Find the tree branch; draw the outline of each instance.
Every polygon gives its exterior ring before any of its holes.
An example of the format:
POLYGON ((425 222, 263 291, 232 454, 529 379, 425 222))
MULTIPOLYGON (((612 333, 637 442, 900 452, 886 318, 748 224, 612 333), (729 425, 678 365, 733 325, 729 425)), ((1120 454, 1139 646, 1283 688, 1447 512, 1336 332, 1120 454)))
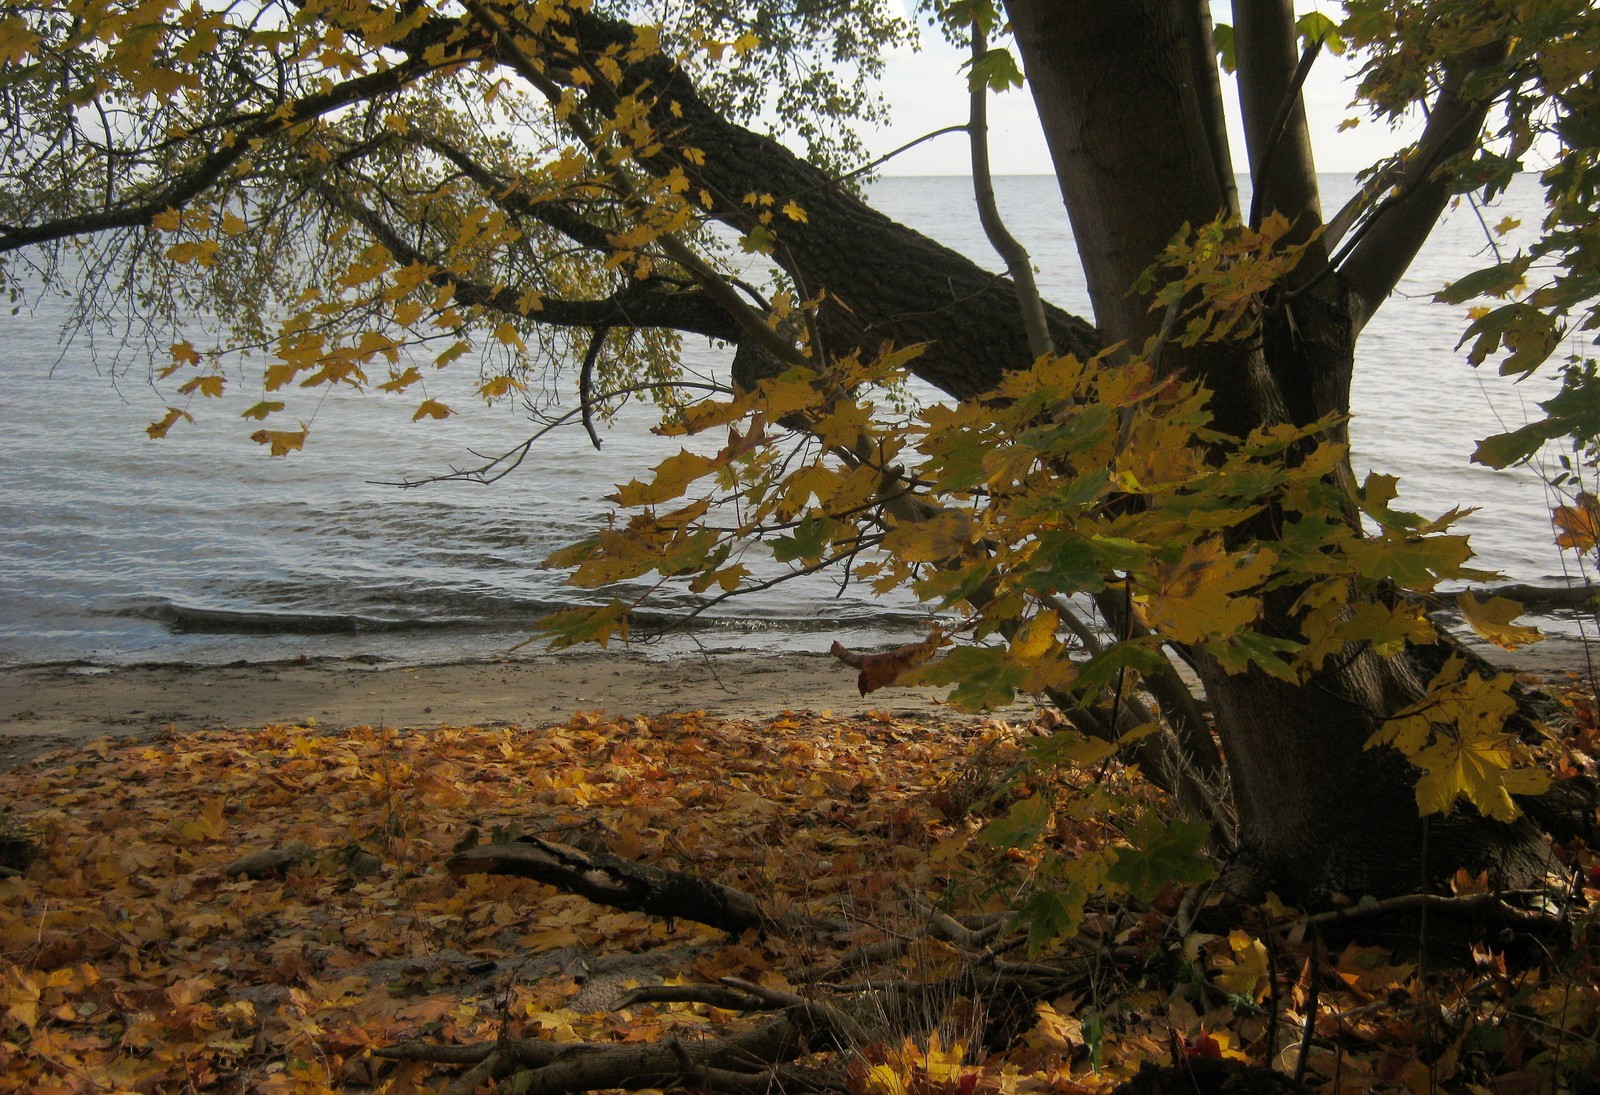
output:
MULTIPOLYGON (((1296 242, 1308 240, 1321 224, 1320 198, 1302 96, 1303 84, 1320 49, 1320 40, 1308 46, 1303 53, 1297 50, 1293 0, 1238 0, 1235 9, 1235 37, 1240 95, 1252 181, 1250 225, 1258 227, 1264 214, 1277 211, 1295 223, 1290 238, 1296 242)), ((1295 271, 1300 278, 1317 274, 1325 263, 1325 253, 1313 245, 1295 271)))
POLYGON ((843 925, 791 911, 781 915, 765 909, 750 895, 699 877, 625 860, 606 853, 592 853, 535 837, 509 843, 482 845, 453 855, 445 865, 453 875, 500 874, 534 879, 611 907, 663 917, 692 920, 736 935, 751 929, 777 929, 813 934, 845 930, 843 925))
POLYGON ((1460 96, 1469 76, 1506 58, 1509 45, 1502 41, 1477 49, 1450 73, 1419 139, 1404 166, 1398 188, 1357 231, 1338 266, 1353 296, 1353 331, 1359 332, 1397 285, 1448 204, 1452 192, 1451 181, 1445 169, 1454 160, 1471 149, 1477 141, 1493 99, 1465 99, 1460 96))
POLYGON ((354 78, 325 91, 305 97, 238 130, 229 141, 219 142, 199 163, 142 200, 116 208, 104 208, 26 226, 0 226, 0 254, 20 248, 108 230, 148 225, 154 217, 170 208, 181 208, 219 181, 227 171, 253 152, 256 140, 279 134, 307 121, 404 86, 407 82, 438 67, 413 57, 389 69, 354 78))
POLYGON ((970 97, 970 119, 968 128, 974 191, 981 225, 991 244, 1000 255, 1017 287, 1020 317, 1027 335, 1029 349, 1035 359, 1055 354, 1055 345, 1050 333, 1041 295, 1034 278, 1031 260, 1026 248, 1009 232, 1000 215, 994 193, 988 146, 987 103, 989 88, 978 78, 976 64, 987 54, 987 45, 981 23, 974 18, 971 29, 971 52, 974 64, 970 97))
POLYGON ((425 145, 455 165, 465 176, 477 184, 499 205, 508 211, 543 223, 589 249, 608 254, 615 253, 618 249, 611 243, 609 230, 582 218, 563 202, 531 200, 514 180, 507 180, 495 174, 464 150, 436 136, 424 138, 425 145))

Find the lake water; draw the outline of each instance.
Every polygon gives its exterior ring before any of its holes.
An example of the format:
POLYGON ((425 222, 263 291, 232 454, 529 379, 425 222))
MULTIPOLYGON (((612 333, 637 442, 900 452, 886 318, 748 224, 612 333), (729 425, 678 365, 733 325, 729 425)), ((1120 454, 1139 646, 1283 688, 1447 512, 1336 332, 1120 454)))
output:
MULTIPOLYGON (((198 426, 180 425, 165 442, 147 441, 143 430, 175 396, 152 390, 138 365, 113 384, 81 338, 64 343, 59 305, 48 301, 5 321, 7 361, 0 374, 5 440, 0 455, 0 665, 81 659, 100 663, 266 661, 298 656, 374 656, 413 663, 495 656, 527 637, 531 623, 547 611, 601 595, 570 589, 539 560, 606 519, 605 494, 677 450, 678 441, 652 437, 648 408, 627 408, 596 454, 579 428, 542 439, 517 474, 489 486, 446 484, 408 492, 380 484, 481 463, 476 454, 508 450, 533 431, 521 409, 505 404, 425 425, 409 422, 416 400, 332 396, 318 410, 306 452, 269 460, 234 414, 201 405, 198 426)), ((1428 513, 1460 504, 1482 507, 1466 524, 1483 565, 1518 581, 1546 582, 1561 574, 1542 482, 1528 470, 1497 472, 1467 464, 1475 441, 1502 422, 1521 424, 1542 392, 1470 368, 1454 347, 1464 312, 1429 300, 1441 283, 1484 261, 1485 233, 1473 211, 1455 210, 1360 342, 1353 431, 1357 474, 1372 468, 1401 476, 1401 504, 1428 513)), ((926 612, 908 598, 883 598, 818 577, 730 603, 652 649, 825 650, 835 638, 856 646, 902 641, 923 629, 926 612)), ((1051 177, 997 179, 999 201, 1014 233, 1030 245, 1045 296, 1070 310, 1088 312, 1067 221, 1051 177)), ((897 177, 873 184, 874 205, 996 270, 1000 267, 981 234, 966 179, 897 177)), ((1515 216, 1531 229, 1541 217, 1537 185, 1524 177, 1488 219, 1515 216)), ((726 368, 722 352, 688 339, 686 359, 711 373, 726 368)), ((669 589, 651 600, 663 621, 690 609, 692 597, 669 589)), ((1330 209, 1352 189, 1350 178, 1324 179, 1330 209)), ((445 399, 463 412, 472 404, 466 391, 445 399)))

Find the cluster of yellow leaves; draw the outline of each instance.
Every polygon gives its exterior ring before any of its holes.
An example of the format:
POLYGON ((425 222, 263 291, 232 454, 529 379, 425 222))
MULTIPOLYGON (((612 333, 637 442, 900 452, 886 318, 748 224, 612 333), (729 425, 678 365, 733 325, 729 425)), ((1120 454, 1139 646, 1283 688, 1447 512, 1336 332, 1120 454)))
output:
MULTIPOLYGON (((1165 641, 1203 647, 1232 672, 1253 668, 1296 684, 1357 643, 1385 654, 1432 639, 1434 627, 1419 603, 1382 595, 1395 586, 1427 592, 1446 579, 1477 579, 1465 537, 1451 531, 1457 510, 1432 519, 1393 509, 1398 484, 1391 476, 1371 475, 1355 500, 1375 530, 1363 533, 1342 516, 1349 502, 1334 483, 1346 449, 1325 438, 1332 421, 1305 428, 1273 426, 1232 442, 1210 432, 1205 393, 1192 384, 1160 380, 1150 367, 1048 357, 1006 376, 993 403, 935 406, 896 420, 866 398, 873 387, 891 384, 915 349, 768 378, 744 396, 693 404, 666 433, 695 433, 727 425, 730 442, 718 453, 682 451, 611 496, 633 516, 548 560, 586 588, 647 574, 689 578, 691 591, 739 589, 750 575, 738 558, 759 544, 796 571, 840 564, 877 589, 907 588, 955 617, 945 636, 969 635, 990 645, 956 648, 922 669, 918 681, 957 686, 951 701, 969 709, 1005 706, 1018 691, 1075 690, 1088 694, 1143 667, 1165 665, 1157 649, 1165 641), (1095 656, 1077 647, 1054 608, 1056 599, 1120 588, 1148 630, 1095 656), (1299 628, 1261 627, 1266 593, 1299 589, 1291 614, 1299 628), (785 455, 765 427, 803 417, 812 438, 785 455), (899 471, 937 502, 910 513, 883 501, 903 489, 899 471), (1275 525, 1270 541, 1238 536, 1239 529, 1275 525)), ((1482 636, 1506 646, 1534 640, 1537 632, 1514 623, 1519 607, 1500 597, 1480 602, 1469 593, 1459 598, 1463 616, 1482 636)), ((547 628, 561 642, 608 639, 625 627, 625 609, 611 606, 554 617, 547 628)), ((772 195, 749 194, 746 204, 771 208, 772 195)))
POLYGON ((1507 822, 1521 814, 1511 795, 1536 795, 1547 788, 1551 779, 1545 768, 1534 766, 1533 750, 1505 729, 1506 720, 1516 709, 1516 701, 1510 691, 1513 679, 1509 672, 1490 677, 1467 671, 1459 656, 1450 658, 1437 675, 1424 698, 1392 715, 1368 744, 1393 746, 1423 771, 1415 788, 1419 809, 1423 813, 1446 813, 1462 798, 1486 815, 1507 822))
POLYGON ((1283 283, 1305 252, 1307 243, 1284 244, 1293 224, 1278 212, 1268 215, 1258 230, 1239 223, 1212 222, 1197 229, 1185 224, 1154 266, 1143 275, 1135 290, 1151 294, 1151 309, 1183 308, 1188 321, 1175 337, 1183 345, 1193 345, 1201 341, 1244 337, 1264 294, 1283 283))

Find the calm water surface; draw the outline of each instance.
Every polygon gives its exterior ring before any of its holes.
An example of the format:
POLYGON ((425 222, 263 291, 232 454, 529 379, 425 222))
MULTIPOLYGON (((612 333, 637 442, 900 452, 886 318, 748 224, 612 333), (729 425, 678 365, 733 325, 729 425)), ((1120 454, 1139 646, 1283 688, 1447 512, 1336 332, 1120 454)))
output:
MULTIPOLYGON (((477 454, 508 450, 532 431, 521 409, 504 405, 425 425, 410 423, 415 400, 331 396, 317 410, 306 452, 269 461, 238 418, 214 408, 161 443, 145 439, 144 429, 176 395, 153 391, 137 366, 113 384, 82 340, 63 342, 60 306, 49 301, 9 319, 0 394, 6 427, 0 472, 0 663, 272 660, 300 655, 368 655, 414 662, 490 656, 507 651, 545 612, 599 595, 567 588, 539 560, 606 519, 605 494, 678 449, 679 441, 651 436, 647 408, 627 408, 597 455, 577 428, 542 439, 518 473, 489 487, 449 484, 406 492, 381 483, 481 463, 477 454)), ((1355 397, 1355 465, 1401 476, 1402 504, 1427 513, 1465 504, 1482 508, 1465 525, 1484 565, 1519 581, 1547 582, 1561 573, 1542 483, 1529 471, 1496 472, 1467 464, 1474 442, 1502 422, 1521 424, 1544 391, 1473 370, 1454 346, 1464 312, 1429 300, 1440 284, 1483 260, 1485 234, 1475 214, 1456 210, 1360 342, 1355 397)), ((882 598, 817 577, 724 606, 655 649, 825 650, 836 637, 854 646, 902 640, 922 629, 926 613, 908 598, 882 598)), ((1000 202, 1014 232, 1030 245, 1046 296, 1066 308, 1088 312, 1064 211, 1052 178, 997 179, 1000 202)), ((871 191, 875 206, 995 269, 1000 265, 981 236, 966 179, 883 179, 871 191)), ((1489 219, 1516 216, 1532 227, 1540 217, 1536 184, 1523 178, 1489 219)), ((726 369, 722 352, 690 339, 685 358, 708 373, 726 369)), ((652 604, 665 620, 694 604, 685 592, 662 591, 652 604)), ((431 392, 463 411, 474 401, 464 388, 431 392)), ((1350 179, 1324 178, 1330 207, 1350 191, 1350 179)))

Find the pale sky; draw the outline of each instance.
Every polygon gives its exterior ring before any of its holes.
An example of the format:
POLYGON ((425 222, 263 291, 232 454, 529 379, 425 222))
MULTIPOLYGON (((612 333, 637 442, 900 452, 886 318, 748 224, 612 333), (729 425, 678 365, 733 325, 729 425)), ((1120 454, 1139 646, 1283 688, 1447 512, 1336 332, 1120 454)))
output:
MULTIPOLYGON (((901 48, 890 54, 883 87, 891 108, 891 124, 870 137, 867 145, 875 157, 926 133, 967 120, 968 106, 965 78, 960 66, 967 60, 967 51, 948 45, 934 29, 925 30, 921 52, 901 48)), ((1356 172, 1406 144, 1405 136, 1351 108, 1354 68, 1348 59, 1323 51, 1308 78, 1305 94, 1318 170, 1328 172, 1356 172), (1363 117, 1359 126, 1341 133, 1338 124, 1351 117, 1363 117)), ((989 109, 991 157, 995 174, 1049 174, 1053 171, 1029 91, 1024 87, 990 97, 989 109)), ((966 175, 971 169, 965 135, 957 133, 935 139, 884 164, 883 175, 966 175)), ((1225 76, 1224 98, 1230 113, 1230 142, 1237 170, 1244 170, 1244 139, 1237 120, 1235 89, 1225 76)), ((1303 11, 1324 10, 1332 18, 1342 18, 1342 7, 1333 2, 1306 2, 1295 5, 1303 11)), ((1231 19, 1230 3, 1213 3, 1214 20, 1225 23, 1231 19)))

